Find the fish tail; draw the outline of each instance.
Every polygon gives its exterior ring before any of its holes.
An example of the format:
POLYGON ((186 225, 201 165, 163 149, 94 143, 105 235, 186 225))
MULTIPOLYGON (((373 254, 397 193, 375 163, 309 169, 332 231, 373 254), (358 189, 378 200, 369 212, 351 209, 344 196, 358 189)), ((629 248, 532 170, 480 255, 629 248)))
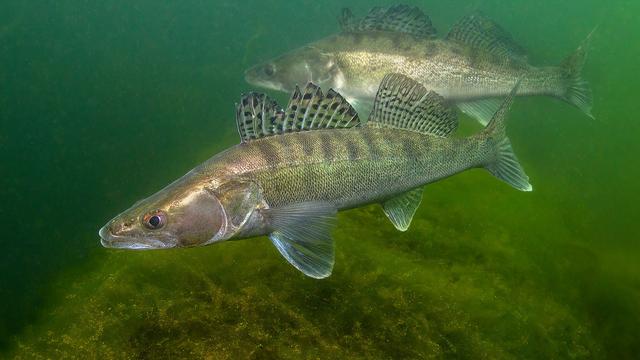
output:
POLYGON ((509 95, 498 109, 484 130, 479 136, 488 144, 489 150, 484 166, 492 174, 517 189, 523 191, 532 191, 532 186, 529 182, 529 179, 519 162, 514 152, 510 141, 506 133, 506 115, 512 103, 520 83, 520 79, 509 95))
POLYGON ((578 108, 591 118, 594 118, 591 112, 592 106, 592 92, 589 84, 582 76, 582 72, 587 56, 587 51, 592 35, 596 29, 594 29, 587 37, 578 48, 561 63, 560 67, 566 80, 566 87, 562 99, 578 108))

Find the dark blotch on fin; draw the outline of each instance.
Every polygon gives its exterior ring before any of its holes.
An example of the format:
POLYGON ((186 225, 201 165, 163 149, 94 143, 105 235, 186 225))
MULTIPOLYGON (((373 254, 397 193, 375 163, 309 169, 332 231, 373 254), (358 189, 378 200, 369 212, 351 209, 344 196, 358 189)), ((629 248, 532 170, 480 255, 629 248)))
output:
POLYGON ((236 109, 236 120, 238 129, 242 142, 269 136, 282 134, 290 132, 306 131, 318 129, 348 128, 360 125, 360 120, 357 113, 341 95, 331 89, 324 95, 319 87, 310 82, 303 90, 297 87, 292 94, 286 110, 281 109, 276 102, 272 100, 265 95, 253 92, 243 96, 236 109))
POLYGON ((509 58, 522 61, 526 61, 526 51, 518 44, 513 40, 512 36, 499 25, 479 12, 476 12, 460 19, 452 28, 446 37, 447 40, 461 43, 474 48, 481 49, 489 53, 497 55, 503 58, 509 58))
POLYGON ((357 20, 349 9, 343 9, 339 21, 342 31, 350 33, 380 31, 404 33, 423 38, 432 38, 436 36, 437 31, 433 26, 429 17, 422 12, 419 8, 413 6, 403 5, 393 5, 387 8, 383 7, 373 7, 363 19, 357 20))
POLYGON ((401 74, 387 74, 380 84, 369 120, 370 126, 379 126, 390 127, 444 137, 448 136, 456 129, 458 124, 455 110, 450 107, 441 96, 432 91, 428 92, 421 84, 401 74))

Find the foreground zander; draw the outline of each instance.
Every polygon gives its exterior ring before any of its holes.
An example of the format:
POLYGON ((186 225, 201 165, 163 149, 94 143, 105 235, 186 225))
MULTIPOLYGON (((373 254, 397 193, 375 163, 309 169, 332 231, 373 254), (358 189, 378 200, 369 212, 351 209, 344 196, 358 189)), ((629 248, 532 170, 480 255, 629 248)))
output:
POLYGON ((536 67, 529 64, 524 50, 497 24, 478 13, 467 16, 458 21, 443 39, 436 38, 436 31, 428 17, 417 8, 404 5, 395 5, 388 8, 374 8, 362 20, 356 20, 346 8, 341 19, 342 32, 317 41, 247 70, 246 79, 250 84, 288 92, 292 91, 296 84, 313 82, 322 87, 333 88, 347 98, 359 111, 368 108, 384 75, 388 73, 401 73, 411 78, 456 104, 462 111, 475 118, 485 125, 503 101, 517 79, 522 79, 518 96, 544 95, 558 98, 575 106, 591 117, 591 91, 587 82, 582 79, 581 74, 586 55, 586 43, 581 46, 558 66, 536 67))
POLYGON ((237 123, 241 138, 241 143, 213 157, 161 191, 138 203, 106 224, 99 232, 105 247, 143 249, 201 246, 228 240, 267 235, 282 255, 294 266, 308 276, 321 279, 330 275, 334 264, 334 248, 330 233, 337 211, 374 203, 381 203, 384 211, 398 230, 407 230, 422 197, 422 186, 471 168, 482 167, 519 190, 531 191, 528 178, 518 163, 505 132, 504 118, 516 92, 514 88, 484 131, 468 138, 447 138, 458 127, 455 111, 448 107, 440 96, 403 75, 389 74, 382 81, 368 122, 363 124, 355 111, 344 98, 331 89, 325 96, 317 85, 309 84, 302 91, 296 89, 285 111, 264 95, 253 93, 243 97, 237 108, 237 123))

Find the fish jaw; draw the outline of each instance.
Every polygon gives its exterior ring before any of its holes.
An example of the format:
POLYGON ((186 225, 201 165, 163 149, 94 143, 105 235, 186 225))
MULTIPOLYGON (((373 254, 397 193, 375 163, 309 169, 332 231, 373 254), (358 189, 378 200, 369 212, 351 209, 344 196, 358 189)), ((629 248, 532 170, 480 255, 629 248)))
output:
POLYGON ((273 81, 267 80, 263 77, 259 75, 260 69, 263 65, 258 65, 253 67, 246 70, 244 75, 245 81, 251 85, 266 89, 284 92, 289 91, 280 83, 273 81))
POLYGON ((336 37, 332 36, 288 52, 277 57, 252 67, 245 71, 245 80, 250 84, 274 90, 289 92, 293 91, 297 86, 303 86, 308 82, 312 82, 322 87, 340 89, 342 75, 334 53, 326 50, 325 44, 336 37))
POLYGON ((146 237, 143 239, 139 239, 123 236, 114 235, 111 231, 109 223, 99 230, 99 235, 101 239, 101 245, 106 248, 126 249, 135 250, 139 250, 162 249, 175 247, 175 244, 163 242, 152 238, 146 237))

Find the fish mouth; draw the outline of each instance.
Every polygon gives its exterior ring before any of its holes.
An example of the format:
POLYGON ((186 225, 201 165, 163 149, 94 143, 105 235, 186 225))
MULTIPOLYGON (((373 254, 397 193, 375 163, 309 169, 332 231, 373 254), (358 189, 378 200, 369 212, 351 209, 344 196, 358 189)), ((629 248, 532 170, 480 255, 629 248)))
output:
POLYGON ((110 230, 107 224, 99 230, 99 231, 101 245, 106 248, 139 250, 162 249, 174 247, 172 244, 167 244, 159 240, 151 238, 143 238, 141 239, 114 235, 110 230))
POLYGON ((254 74, 254 72, 250 69, 245 72, 245 81, 250 85, 266 89, 284 92, 289 92, 282 85, 276 82, 270 81, 262 78, 254 74))

